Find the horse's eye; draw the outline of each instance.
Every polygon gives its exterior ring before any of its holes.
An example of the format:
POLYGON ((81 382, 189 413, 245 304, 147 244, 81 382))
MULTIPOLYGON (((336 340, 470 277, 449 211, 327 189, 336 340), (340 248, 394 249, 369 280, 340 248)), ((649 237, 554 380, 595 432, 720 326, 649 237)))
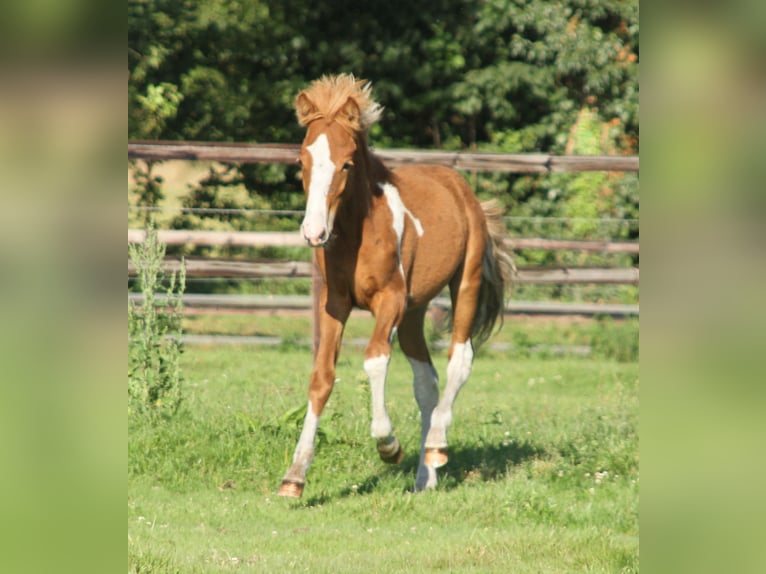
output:
POLYGON ((348 171, 349 170, 353 167, 353 163, 351 162, 346 162, 343 166, 342 170, 344 171, 348 171))

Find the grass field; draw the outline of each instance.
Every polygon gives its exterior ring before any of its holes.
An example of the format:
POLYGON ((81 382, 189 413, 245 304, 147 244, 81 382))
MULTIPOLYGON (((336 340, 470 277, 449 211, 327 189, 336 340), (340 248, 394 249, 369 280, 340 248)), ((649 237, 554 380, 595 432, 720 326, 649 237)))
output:
MULTIPOLYGON (((634 318, 625 320, 557 318, 526 318, 514 316, 506 319, 507 327, 502 329, 493 336, 488 346, 499 345, 506 349, 502 356, 508 358, 535 357, 539 358, 576 352, 585 348, 591 356, 599 358, 612 358, 624 362, 638 360, 638 320, 634 318)), ((188 316, 184 318, 183 331, 190 334, 235 335, 279 337, 291 346, 310 340, 312 325, 309 313, 262 314, 209 315, 188 316)), ((374 321, 369 313, 361 312, 350 317, 344 333, 344 341, 361 340, 364 344, 372 332, 374 321)), ((433 347, 438 341, 445 347, 449 341, 449 334, 444 327, 437 329, 428 317, 426 323, 426 335, 433 347)))
MULTIPOLYGON (((287 500, 274 496, 298 437, 312 358, 307 349, 187 346, 183 359, 186 403, 177 417, 159 426, 129 418, 128 566, 131 573, 301 572, 638 572, 638 363, 601 357, 569 358, 479 352, 470 381, 459 397, 450 436, 450 463, 440 471, 440 484, 435 491, 411 495, 417 458, 419 415, 412 395, 410 367, 398 350, 392 361, 387 394, 389 411, 406 452, 402 465, 391 467, 379 461, 369 430, 369 394, 359 350, 345 348, 338 366, 336 387, 322 419, 316 457, 301 501, 287 500)), ((443 380, 447 358, 441 352, 433 358, 443 380)))

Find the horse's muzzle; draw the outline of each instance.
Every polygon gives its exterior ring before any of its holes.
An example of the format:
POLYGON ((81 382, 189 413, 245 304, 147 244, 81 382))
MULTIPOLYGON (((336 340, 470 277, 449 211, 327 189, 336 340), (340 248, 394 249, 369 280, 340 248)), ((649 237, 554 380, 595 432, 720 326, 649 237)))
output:
POLYGON ((313 228, 310 226, 305 224, 301 226, 301 231, 303 238, 309 246, 317 248, 325 245, 329 238, 330 234, 326 227, 317 227, 313 228))
POLYGON ((327 242, 329 238, 329 234, 325 232, 315 237, 309 237, 304 234, 304 239, 309 246, 315 248, 323 247, 327 242))

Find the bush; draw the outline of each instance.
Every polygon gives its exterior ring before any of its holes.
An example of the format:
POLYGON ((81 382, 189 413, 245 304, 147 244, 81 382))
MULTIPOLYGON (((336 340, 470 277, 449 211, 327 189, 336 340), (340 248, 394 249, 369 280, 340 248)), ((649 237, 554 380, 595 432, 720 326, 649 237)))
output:
POLYGON ((185 287, 185 267, 182 263, 180 272, 165 276, 161 268, 166 249, 151 226, 143 244, 129 246, 129 255, 135 267, 143 299, 140 307, 129 300, 128 310, 129 328, 128 373, 128 415, 147 416, 151 418, 166 418, 176 413, 182 401, 182 376, 179 365, 181 342, 182 295, 185 287))

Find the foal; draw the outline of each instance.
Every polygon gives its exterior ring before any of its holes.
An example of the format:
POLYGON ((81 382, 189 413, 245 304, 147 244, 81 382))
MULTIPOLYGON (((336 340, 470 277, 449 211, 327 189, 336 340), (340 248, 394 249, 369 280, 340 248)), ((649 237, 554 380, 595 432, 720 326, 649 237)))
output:
POLYGON ((319 300, 319 343, 310 380, 308 409, 292 463, 284 477, 278 495, 300 498, 314 453, 314 443, 320 417, 332 390, 344 326, 353 306, 370 310, 375 318, 375 327, 365 353, 364 369, 370 380, 372 405, 371 433, 382 461, 398 464, 404 456, 384 403, 384 388, 394 334, 413 369, 415 397, 421 413, 421 449, 415 487, 416 491, 437 485, 436 468, 447 464, 447 430, 452 422, 452 405, 471 372, 474 351, 472 339, 481 342, 489 336, 497 319, 502 317, 505 289, 509 284, 512 262, 501 241, 504 230, 500 212, 490 204, 480 204, 463 178, 451 168, 433 165, 408 166, 391 171, 367 148, 368 128, 380 118, 382 108, 372 100, 370 85, 349 75, 322 77, 297 96, 295 103, 298 122, 307 129, 300 153, 307 203, 301 231, 306 242, 317 249, 317 259, 324 281, 319 300), (450 288, 453 317, 446 386, 440 401, 438 379, 424 337, 424 318, 429 303, 447 284, 450 288))

